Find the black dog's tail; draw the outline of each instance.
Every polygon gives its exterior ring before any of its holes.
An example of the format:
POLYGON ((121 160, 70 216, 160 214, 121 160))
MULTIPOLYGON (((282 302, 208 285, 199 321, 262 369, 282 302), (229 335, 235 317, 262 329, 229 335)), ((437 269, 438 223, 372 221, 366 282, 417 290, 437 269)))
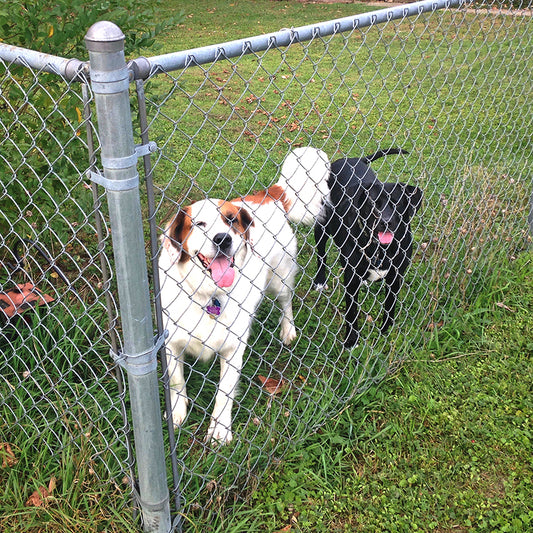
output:
POLYGON ((369 164, 374 161, 378 159, 387 155, 409 154, 410 153, 405 150, 398 148, 390 148, 383 150, 379 150, 371 155, 365 156, 361 158, 365 163, 369 164))

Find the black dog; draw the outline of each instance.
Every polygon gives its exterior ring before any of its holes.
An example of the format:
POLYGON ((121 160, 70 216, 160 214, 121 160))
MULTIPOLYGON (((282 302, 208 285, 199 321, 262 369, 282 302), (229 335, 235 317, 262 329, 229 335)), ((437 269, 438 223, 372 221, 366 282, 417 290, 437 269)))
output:
POLYGON ((396 300, 412 255, 412 234, 409 222, 422 203, 422 191, 417 187, 401 183, 381 183, 368 165, 375 160, 388 154, 406 154, 400 149, 387 149, 362 158, 343 158, 332 163, 328 184, 330 192, 326 199, 314 229, 318 260, 318 266, 314 287, 321 289, 326 287, 326 245, 330 236, 340 250, 340 257, 344 272, 346 311, 346 328, 345 347, 350 348, 358 344, 359 334, 357 323, 359 313, 358 294, 362 283, 384 279, 386 287, 383 322, 380 331, 385 334, 394 321, 396 300))

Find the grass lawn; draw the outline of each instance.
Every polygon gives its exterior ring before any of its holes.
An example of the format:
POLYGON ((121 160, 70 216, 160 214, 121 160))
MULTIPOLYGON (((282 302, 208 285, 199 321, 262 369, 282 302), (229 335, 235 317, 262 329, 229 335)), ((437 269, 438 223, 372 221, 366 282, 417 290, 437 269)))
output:
MULTIPOLYGON (((280 463, 267 469, 257 491, 248 491, 248 502, 233 505, 225 500, 223 489, 211 509, 188 514, 184 519, 184 531, 242 532, 265 531, 528 531, 533 523, 531 421, 533 413, 531 356, 533 351, 533 254, 525 253, 497 272, 491 290, 480 293, 468 310, 461 311, 455 319, 438 331, 424 349, 415 350, 397 373, 350 402, 315 433, 291 448, 280 463)), ((45 451, 36 455, 30 441, 10 451, 0 448, 0 530, 7 532, 133 532, 124 486, 97 482, 83 452, 65 450, 62 456, 51 460, 45 451), (52 476, 58 481, 51 500, 41 507, 27 505, 28 498, 41 486, 47 487, 52 476)))
MULTIPOLYGON (((357 156, 388 145, 409 149, 409 156, 382 159, 374 165, 380 177, 418 184, 424 191, 424 207, 414 220, 415 256, 402 293, 396 329, 386 339, 377 334, 374 319, 380 311, 379 287, 366 291, 364 339, 360 351, 345 352, 339 345, 343 305, 336 251, 331 248, 331 293, 319 297, 310 289, 315 267, 312 235, 307 228, 298 228, 300 270, 294 303, 299 339, 289 352, 277 341, 278 315, 263 304, 253 331, 235 411, 236 444, 206 455, 202 440, 219 367, 190 365, 188 391, 208 389, 192 398, 193 410, 177 436, 185 509, 183 531, 213 532, 292 531, 528 531, 533 523, 531 472, 533 257, 526 222, 531 183, 531 118, 528 103, 532 47, 524 18, 451 12, 398 21, 346 35, 153 77, 146 83, 151 138, 160 147, 153 160, 158 199, 157 221, 160 226, 181 201, 209 196, 234 197, 273 184, 280 163, 291 147, 310 144, 325 150, 332 159, 341 154, 357 156), (257 381, 257 374, 289 380, 293 386, 269 400, 257 381)), ((104 318, 97 316, 86 324, 73 313, 66 319, 52 318, 32 341, 5 345, 17 354, 9 364, 0 392, 16 400, 16 408, 4 405, 0 417, 0 531, 13 532, 136 531, 130 517, 128 479, 121 479, 125 450, 120 436, 107 427, 122 424, 113 380, 96 381, 94 367, 106 368, 107 344, 92 348, 91 328, 104 318), (67 423, 99 419, 90 432, 51 458, 41 439, 49 412, 58 419, 48 443, 61 436, 67 423), (54 364, 50 375, 31 369, 32 388, 12 386, 37 356, 54 364), (104 448, 117 475, 108 483, 92 460, 104 448), (47 411, 33 409, 53 383, 47 411), (101 354, 80 357, 85 347, 101 354)), ((151 56, 319 22, 377 8, 361 4, 258 0, 168 1, 161 18, 183 9, 186 21, 158 38, 160 48, 144 53, 151 56)))
POLYGON ((528 531, 533 523, 531 417, 533 412, 531 355, 533 351, 533 304, 532 255, 526 254, 500 272, 491 293, 480 294, 469 310, 460 313, 456 320, 438 332, 424 350, 413 351, 411 360, 405 362, 398 373, 350 404, 298 449, 276 470, 272 471, 243 513, 244 528, 232 517, 220 531, 292 530, 307 531, 528 531))
POLYGON ((186 531, 252 532, 257 531, 529 531, 533 522, 531 420, 533 410, 531 357, 533 350, 533 281, 532 276, 533 254, 526 253, 500 271, 490 292, 480 293, 470 308, 460 312, 454 321, 438 331, 424 349, 415 350, 396 374, 349 403, 317 432, 292 449, 276 469, 272 467, 247 504, 235 507, 219 506, 203 517, 188 516, 186 531))
MULTIPOLYGON (((406 158, 387 158, 375 164, 380 176, 416 183, 424 189, 424 208, 414 222, 418 250, 409 276, 396 332, 385 341, 375 334, 372 319, 361 355, 339 352, 336 334, 342 322, 342 291, 337 283, 328 297, 317 299, 309 288, 314 270, 312 238, 304 227, 299 229, 301 271, 295 300, 297 325, 303 333, 288 359, 275 341, 276 317, 262 307, 251 342, 235 419, 245 444, 219 454, 236 465, 221 473, 209 460, 207 490, 186 484, 196 495, 184 520, 191 530, 251 531, 256 530, 459 530, 527 526, 529 507, 521 481, 503 485, 494 481, 511 467, 495 468, 494 455, 501 445, 500 437, 488 437, 499 424, 472 418, 483 398, 495 394, 487 379, 500 380, 514 363, 525 371, 530 340, 525 340, 528 301, 518 306, 524 313, 518 333, 523 350, 512 356, 488 347, 509 328, 498 323, 518 311, 504 301, 501 290, 518 276, 522 281, 531 268, 527 259, 508 262, 524 250, 526 206, 529 195, 527 133, 521 120, 526 95, 519 88, 527 71, 515 53, 528 62, 532 48, 523 40, 525 27, 512 31, 505 17, 485 18, 454 11, 361 30, 343 38, 322 38, 312 43, 197 67, 148 80, 147 86, 152 134, 164 151, 155 166, 155 179, 162 192, 163 214, 175 209, 175 202, 208 196, 233 197, 272 184, 283 157, 292 146, 311 144, 325 150, 333 159, 337 154, 359 155, 383 146, 401 146, 411 152, 406 158), (264 408, 256 393, 258 374, 281 376, 296 384, 303 397, 286 395, 264 408), (277 469, 271 467, 240 512, 229 503, 247 494, 236 480, 261 467, 265 451, 283 457, 277 469), (349 392, 384 378, 387 364, 404 361, 400 371, 381 384, 352 399, 349 392), (250 412, 268 418, 273 434, 254 429, 250 412), (504 271, 506 282, 496 290, 504 271), (490 445, 495 453, 480 453, 490 445)), ((258 1, 199 4, 196 10, 185 7, 186 21, 162 40, 162 53, 276 31, 288 25, 296 27, 376 8, 364 5, 258 1)), ((210 408, 204 404, 181 439, 184 446, 204 423, 210 408)), ((515 390, 502 395, 527 400, 528 380, 507 382, 515 390)), ((379 315, 377 289, 365 295, 369 316, 379 315)), ((191 368, 192 387, 203 388, 204 376, 191 368)), ((330 275, 335 281, 340 272, 334 267, 330 275)), ((518 469, 527 473, 527 458, 518 469)), ((508 460, 515 465, 517 456, 513 451, 508 460)), ((196 467, 199 451, 190 455, 196 467)))

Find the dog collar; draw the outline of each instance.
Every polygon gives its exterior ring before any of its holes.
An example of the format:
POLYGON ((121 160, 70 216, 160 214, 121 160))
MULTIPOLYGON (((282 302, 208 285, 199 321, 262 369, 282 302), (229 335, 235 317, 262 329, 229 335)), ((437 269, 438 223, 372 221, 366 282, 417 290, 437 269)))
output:
POLYGON ((210 304, 205 307, 206 312, 210 315, 210 317, 214 319, 215 318, 219 316, 221 312, 221 305, 220 301, 216 298, 213 298, 210 304))

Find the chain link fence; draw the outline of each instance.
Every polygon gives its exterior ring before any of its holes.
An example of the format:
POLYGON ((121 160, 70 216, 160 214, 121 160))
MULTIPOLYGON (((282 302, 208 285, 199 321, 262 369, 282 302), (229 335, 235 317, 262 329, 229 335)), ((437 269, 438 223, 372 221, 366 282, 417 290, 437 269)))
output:
POLYGON ((22 66, 4 58, 0 63, 1 81, 0 200, 0 347, 2 355, 0 362, 1 441, 19 455, 58 457, 88 465, 94 480, 110 480, 119 492, 124 490, 123 478, 132 463, 124 377, 109 356, 110 351, 117 351, 119 342, 116 330, 118 313, 114 292, 108 224, 101 207, 105 193, 85 180, 94 152, 88 88, 25 64, 22 56, 22 66))
MULTIPOLYGON (((133 61, 128 68, 136 80, 130 103, 135 117, 133 133, 143 165, 146 194, 140 194, 153 300, 155 337, 162 340, 172 320, 178 323, 159 355, 160 402, 167 409, 164 439, 175 528, 181 528, 181 514, 208 512, 245 497, 257 486, 266 469, 281 461, 283 454, 392 372, 460 309, 467 309, 500 268, 530 244, 527 222, 531 189, 531 5, 450 8, 448 3, 419 2, 378 12, 211 47, 133 61), (292 150, 310 146, 323 151, 331 163, 342 157, 361 157, 393 146, 407 153, 383 157, 370 164, 381 181, 414 185, 423 191, 423 203, 411 220, 415 251, 399 292, 394 326, 385 335, 380 332, 384 301, 383 281, 362 287, 359 346, 345 350, 345 287, 339 250, 332 240, 328 245, 327 291, 313 287, 318 265, 313 225, 292 224, 297 246, 294 287, 290 287, 297 336, 289 346, 280 338, 281 304, 267 293, 256 312, 245 344, 238 387, 225 393, 233 398, 231 444, 206 438, 221 376, 220 358, 207 358, 196 345, 207 328, 189 324, 195 306, 207 310, 204 294, 209 286, 208 306, 223 307, 220 294, 238 304, 238 321, 250 295, 214 288, 204 265, 196 264, 193 231, 208 232, 219 223, 194 211, 205 199, 240 199, 277 184, 284 160, 292 150), (186 393, 175 377, 175 358, 182 358, 189 405, 176 428, 171 417, 186 393), (159 257, 169 249, 180 258, 175 263, 197 268, 207 280, 167 265, 158 270, 159 257), (176 287, 190 295, 179 303, 180 319, 172 317, 176 287), (186 329, 182 350, 199 354, 199 359, 170 351, 186 329), (179 211, 188 222, 186 234, 173 230, 179 211), (188 276, 199 286, 193 291, 188 276)), ((94 99, 110 93, 82 62, 67 65, 53 57, 41 67, 24 52, 1 45, 0 52, 2 138, 0 142, 0 279, 3 292, 0 373, 1 441, 58 455, 74 449, 97 479, 112 480, 119 491, 137 490, 123 367, 111 355, 124 351, 115 273, 107 201, 122 194, 109 188, 109 175, 101 176, 96 164, 120 173, 124 167, 106 153, 102 124, 105 118, 94 99)), ((280 239, 275 216, 254 222, 264 228, 263 239, 280 239)), ((241 269, 251 290, 265 291, 269 284, 261 283, 259 270, 241 269)), ((225 320, 228 337, 243 324, 225 320)), ((231 356, 224 358, 230 369, 239 370, 231 356)), ((269 204, 273 189, 261 202, 269 204)))

